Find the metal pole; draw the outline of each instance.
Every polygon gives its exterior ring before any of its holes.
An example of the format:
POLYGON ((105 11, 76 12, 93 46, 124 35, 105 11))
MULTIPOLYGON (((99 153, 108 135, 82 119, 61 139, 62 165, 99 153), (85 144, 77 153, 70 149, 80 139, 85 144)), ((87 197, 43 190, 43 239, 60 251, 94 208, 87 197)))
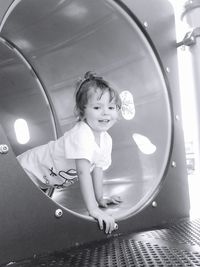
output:
MULTIPOLYGON (((189 32, 186 32, 185 36, 181 42, 177 43, 177 47, 181 46, 185 46, 185 50, 190 54, 188 58, 190 58, 190 66, 186 66, 188 69, 188 79, 189 77, 189 73, 193 74, 190 76, 191 80, 187 84, 188 88, 186 89, 192 94, 194 94, 194 101, 193 106, 194 113, 192 116, 188 113, 188 119, 190 119, 190 125, 193 124, 196 132, 192 135, 197 138, 194 141, 194 151, 196 155, 195 160, 195 169, 198 173, 200 169, 200 128, 200 0, 191 0, 185 2, 182 14, 181 15, 181 20, 186 23, 187 23, 190 28, 189 32)), ((187 77, 187 71, 186 75, 185 80, 187 77)))

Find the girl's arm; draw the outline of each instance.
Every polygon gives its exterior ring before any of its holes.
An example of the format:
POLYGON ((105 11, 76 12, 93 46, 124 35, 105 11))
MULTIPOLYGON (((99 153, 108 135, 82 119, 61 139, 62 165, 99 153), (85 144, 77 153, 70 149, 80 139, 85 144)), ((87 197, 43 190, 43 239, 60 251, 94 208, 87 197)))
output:
POLYGON ((121 197, 116 195, 108 196, 104 196, 103 193, 103 172, 102 168, 98 167, 95 167, 92 174, 93 181, 94 191, 96 199, 100 207, 107 208, 109 204, 116 204, 116 205, 122 202, 121 197))
POLYGON ((95 196, 98 203, 100 203, 100 202, 103 198, 103 172, 102 168, 98 167, 95 167, 92 173, 93 183, 95 196))
POLYGON ((100 209, 99 208, 96 199, 91 175, 90 174, 90 163, 88 160, 84 159, 77 159, 75 160, 76 164, 76 167, 79 179, 80 185, 81 190, 85 204, 90 215, 91 216, 98 220, 99 225, 101 230, 103 229, 103 223, 105 223, 105 231, 106 233, 110 233, 114 230, 115 226, 115 223, 114 218, 104 212, 100 209))

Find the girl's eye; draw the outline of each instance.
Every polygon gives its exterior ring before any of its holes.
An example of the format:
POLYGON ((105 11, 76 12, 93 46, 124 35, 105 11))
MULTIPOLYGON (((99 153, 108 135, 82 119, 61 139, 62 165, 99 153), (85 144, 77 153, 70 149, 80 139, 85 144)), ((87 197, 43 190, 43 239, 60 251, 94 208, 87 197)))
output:
POLYGON ((92 108, 96 110, 100 109, 100 107, 96 106, 92 108))
POLYGON ((110 106, 109 109, 111 110, 113 110, 117 107, 113 106, 110 106))

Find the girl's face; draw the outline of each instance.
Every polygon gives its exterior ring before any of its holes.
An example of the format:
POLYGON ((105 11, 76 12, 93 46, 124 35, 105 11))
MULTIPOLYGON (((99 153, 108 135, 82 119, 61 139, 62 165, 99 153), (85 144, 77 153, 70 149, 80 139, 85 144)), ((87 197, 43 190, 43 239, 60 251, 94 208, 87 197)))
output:
POLYGON ((116 121, 118 117, 118 110, 115 102, 113 99, 110 103, 110 97, 109 92, 106 91, 102 96, 100 90, 97 90, 95 93, 91 94, 88 100, 88 102, 85 108, 84 118, 86 122, 91 128, 94 132, 99 132, 106 131, 113 126, 116 121))

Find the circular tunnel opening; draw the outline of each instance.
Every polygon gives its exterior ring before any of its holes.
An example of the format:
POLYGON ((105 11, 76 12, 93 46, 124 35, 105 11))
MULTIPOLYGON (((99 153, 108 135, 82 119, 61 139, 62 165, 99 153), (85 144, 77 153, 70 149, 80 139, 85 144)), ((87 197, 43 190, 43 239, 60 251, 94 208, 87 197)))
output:
MULTIPOLYGON (((5 59, 0 66, 1 94, 6 100, 6 104, 1 105, 1 115, 4 128, 8 128, 7 135, 17 155, 31 147, 42 144, 56 138, 55 129, 61 134, 70 129, 76 120, 74 113, 74 99, 75 81, 87 71, 92 70, 103 76, 119 91, 122 101, 121 119, 110 131, 113 141, 112 166, 105 172, 104 189, 106 194, 119 194, 124 201, 119 205, 110 207, 106 210, 119 220, 133 215, 142 210, 155 196, 159 189, 165 173, 169 159, 172 133, 170 102, 167 88, 161 65, 154 48, 133 14, 127 13, 116 1, 80 0, 71 1, 67 0, 56 1, 52 0, 21 0, 11 6, 1 28, 1 36, 0 57, 5 59), (24 145, 17 143, 12 126, 17 117, 27 119, 31 134, 28 143, 24 145), (10 56, 22 66, 20 76, 18 65, 9 65, 10 56), (37 125, 40 134, 35 134, 33 125, 37 125), (17 49, 15 50, 9 48, 9 44, 17 49), (52 116, 52 106, 56 116, 52 116), (15 95, 19 101, 14 101, 15 95), (37 80, 42 81, 39 86, 37 80), (5 49, 10 52, 5 53, 5 49), (34 95, 38 95, 37 100, 34 95)), ((78 214, 88 216, 80 194, 79 184, 76 183, 66 189, 55 190, 51 198, 60 205, 78 214)))

